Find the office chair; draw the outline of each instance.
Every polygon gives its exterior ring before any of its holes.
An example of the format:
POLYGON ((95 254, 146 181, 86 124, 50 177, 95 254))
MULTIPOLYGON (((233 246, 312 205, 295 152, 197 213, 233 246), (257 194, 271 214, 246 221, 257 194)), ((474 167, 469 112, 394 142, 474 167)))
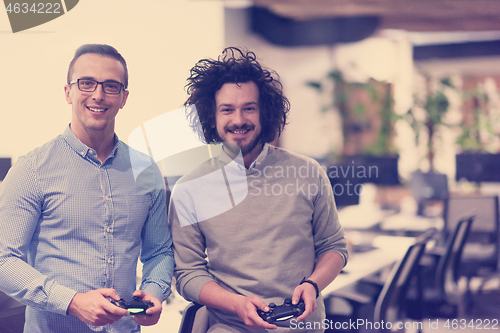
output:
POLYGON ((410 181, 410 189, 414 198, 418 204, 417 215, 424 216, 426 215, 425 211, 428 204, 434 202, 442 202, 449 197, 449 191, 448 180, 446 175, 433 172, 424 173, 419 170, 412 173, 410 181))
POLYGON ((492 273, 496 273, 499 267, 500 245, 500 237, 499 200, 497 195, 468 195, 466 196, 453 196, 445 201, 444 216, 445 225, 444 230, 444 239, 446 240, 455 227, 459 218, 466 214, 475 215, 474 222, 469 234, 467 242, 463 250, 460 274, 467 277, 468 284, 472 277, 477 276, 487 276, 492 273))
MULTIPOLYGON (((406 303, 407 307, 406 312, 409 318, 421 320, 424 318, 453 318, 462 317, 464 310, 463 306, 465 294, 459 287, 459 271, 463 249, 475 217, 471 216, 460 220, 454 230, 453 234, 448 238, 445 253, 438 256, 438 262, 436 266, 427 271, 434 272, 434 281, 433 286, 423 282, 423 273, 419 277, 419 282, 415 288, 410 292, 406 303)), ((429 251, 428 254, 435 256, 435 252, 429 251)), ((420 268, 421 273, 424 268, 420 268)))
MULTIPOLYGON (((373 302, 378 298, 382 290, 387 279, 387 271, 383 272, 378 272, 372 275, 363 278, 355 284, 355 290, 361 294, 368 296, 372 298, 373 302)), ((426 241, 427 242, 433 241, 435 243, 438 237, 438 230, 435 228, 430 228, 416 238, 416 242, 426 241)))
POLYGON ((198 303, 192 302, 187 305, 183 312, 179 330, 178 333, 205 333, 208 329, 208 313, 206 307, 198 303))
MULTIPOLYGON (((403 303, 405 299, 406 293, 413 278, 416 274, 416 270, 419 262, 423 254, 429 238, 425 237, 409 247, 404 257, 397 263, 393 267, 375 303, 373 315, 373 323, 381 323, 382 319, 386 325, 382 327, 367 328, 372 332, 404 332, 404 327, 398 328, 395 324, 392 328, 387 323, 393 323, 404 317, 402 310, 404 310, 403 303)), ((330 309, 329 302, 325 302, 325 307, 327 311, 326 316, 328 320, 338 321, 342 322, 348 320, 356 321, 363 316, 359 316, 359 308, 372 302, 371 298, 355 292, 337 291, 332 293, 329 297, 335 297, 343 299, 348 302, 353 306, 353 311, 349 317, 335 315, 335 309, 330 309)), ((352 332, 358 332, 357 326, 352 332)))

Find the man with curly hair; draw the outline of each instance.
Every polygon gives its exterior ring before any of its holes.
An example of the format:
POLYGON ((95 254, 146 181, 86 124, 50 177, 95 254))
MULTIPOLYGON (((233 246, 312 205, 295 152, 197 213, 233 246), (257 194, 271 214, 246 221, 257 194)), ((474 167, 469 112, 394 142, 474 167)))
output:
POLYGON ((188 98, 185 104, 193 128, 200 128, 201 135, 207 144, 222 143, 222 150, 218 156, 210 159, 177 183, 172 194, 169 216, 174 244, 177 290, 185 299, 206 305, 210 316, 210 332, 263 332, 274 329, 299 331, 293 327, 315 328, 308 331, 322 331, 318 325, 325 317, 323 300, 320 291, 333 281, 348 260, 343 230, 339 223, 332 190, 325 171, 312 159, 275 147, 269 143, 280 136, 286 124, 290 107, 288 99, 283 95, 282 86, 276 73, 261 66, 254 53, 232 47, 225 49, 218 59, 201 59, 191 70, 187 85, 188 98), (268 323, 259 316, 258 310, 269 311, 268 303, 282 304, 286 298, 291 298, 294 305, 301 300, 305 303, 305 312, 296 318, 276 323, 268 323), (217 175, 221 176, 222 182, 217 182, 217 175))

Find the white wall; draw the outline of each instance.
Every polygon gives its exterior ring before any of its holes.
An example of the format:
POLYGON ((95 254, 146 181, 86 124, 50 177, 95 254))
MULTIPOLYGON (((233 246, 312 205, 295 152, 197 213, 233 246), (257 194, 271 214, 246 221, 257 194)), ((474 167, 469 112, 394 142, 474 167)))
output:
POLYGON ((145 121, 181 106, 186 97, 184 86, 191 67, 201 58, 217 56, 223 47, 224 24, 223 19, 223 3, 218 1, 204 1, 182 0, 169 1, 147 0, 140 1, 124 0, 85 0, 79 2, 76 7, 64 15, 54 20, 22 32, 12 33, 5 10, 0 12, 0 157, 12 157, 14 162, 22 155, 39 146, 63 132, 71 118, 71 108, 64 99, 64 88, 68 66, 76 48, 85 43, 105 43, 114 46, 126 59, 129 71, 129 98, 126 106, 117 116, 116 132, 121 139, 126 141, 131 131, 145 121))

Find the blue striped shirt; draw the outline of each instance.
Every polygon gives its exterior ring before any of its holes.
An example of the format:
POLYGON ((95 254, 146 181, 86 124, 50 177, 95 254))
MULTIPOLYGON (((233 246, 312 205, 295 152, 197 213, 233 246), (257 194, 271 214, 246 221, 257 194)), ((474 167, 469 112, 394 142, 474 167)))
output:
POLYGON ((114 136, 116 145, 108 158, 101 164, 97 158, 96 152, 79 141, 68 127, 63 134, 19 159, 11 169, 0 187, 0 289, 12 297, 28 305, 26 312, 25 332, 139 332, 140 328, 129 315, 110 325, 96 327, 85 324, 76 317, 67 314, 67 309, 76 292, 85 292, 100 288, 114 288, 121 297, 130 299, 136 287, 136 269, 139 256, 143 264, 143 279, 139 288, 163 301, 169 295, 174 264, 171 246, 172 242, 166 216, 166 202, 163 178, 155 164, 144 171, 135 179, 132 170, 131 158, 147 159, 114 136))

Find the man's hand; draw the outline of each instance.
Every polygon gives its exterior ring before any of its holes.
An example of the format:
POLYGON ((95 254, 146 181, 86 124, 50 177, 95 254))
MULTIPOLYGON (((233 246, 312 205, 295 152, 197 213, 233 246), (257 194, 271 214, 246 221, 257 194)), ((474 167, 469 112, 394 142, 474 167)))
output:
POLYGON ((129 315, 128 311, 114 305, 105 298, 109 297, 118 301, 120 298, 114 289, 96 289, 98 290, 93 290, 86 293, 77 293, 73 298, 67 310, 68 313, 77 317, 83 322, 95 326, 101 326, 111 324, 125 316, 129 315))
POLYGON ((278 327, 265 321, 259 316, 257 312, 257 308, 267 312, 269 309, 268 305, 261 299, 257 296, 250 296, 248 297, 240 297, 236 304, 236 312, 243 321, 247 327, 254 329, 256 328, 275 329, 278 327))
POLYGON ((316 289, 311 284, 307 283, 303 283, 303 284, 296 287, 293 294, 292 299, 292 304, 297 305, 300 299, 304 300, 305 306, 305 310, 301 316, 297 317, 297 321, 302 321, 315 311, 317 307, 316 300, 316 289))
POLYGON ((276 329, 277 326, 268 323, 259 316, 256 309, 258 308, 264 311, 269 311, 269 308, 263 300, 257 296, 253 296, 245 297, 245 296, 230 292, 223 288, 215 282, 212 281, 205 284, 201 290, 199 298, 201 304, 237 314, 244 323, 246 325, 250 328, 255 328, 276 329))
POLYGON ((152 302, 154 306, 146 310, 147 315, 141 314, 136 315, 132 315, 132 317, 137 324, 144 326, 150 326, 156 324, 160 318, 162 310, 162 303, 155 297, 141 290, 136 290, 133 294, 134 297, 138 297, 142 300, 152 302))

